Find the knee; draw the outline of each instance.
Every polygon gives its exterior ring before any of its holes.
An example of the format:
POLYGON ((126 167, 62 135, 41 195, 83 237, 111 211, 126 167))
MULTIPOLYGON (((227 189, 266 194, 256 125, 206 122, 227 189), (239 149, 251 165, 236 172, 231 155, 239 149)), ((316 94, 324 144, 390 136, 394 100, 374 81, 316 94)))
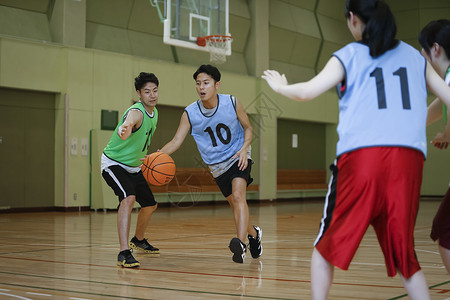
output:
POLYGON ((152 213, 156 210, 158 205, 156 204, 152 206, 149 206, 141 207, 141 210, 143 210, 148 213, 152 213))
POLYGON ((243 195, 240 193, 233 193, 231 200, 235 206, 236 205, 237 205, 242 203, 246 201, 245 195, 243 195))
POLYGON ((158 206, 157 202, 155 205, 151 206, 149 206, 147 207, 150 212, 151 209, 152 212, 156 210, 158 206))
POLYGON ((133 207, 135 203, 136 199, 137 198, 133 195, 132 195, 130 196, 129 196, 125 198, 121 201, 120 206, 122 206, 133 207))

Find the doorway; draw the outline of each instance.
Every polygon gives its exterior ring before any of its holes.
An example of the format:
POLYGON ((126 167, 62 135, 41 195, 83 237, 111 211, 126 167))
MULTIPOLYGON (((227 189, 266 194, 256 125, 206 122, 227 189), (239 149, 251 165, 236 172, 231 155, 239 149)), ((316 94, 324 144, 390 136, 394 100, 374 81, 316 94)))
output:
POLYGON ((50 93, 0 88, 0 209, 35 208, 54 207, 55 158, 55 95, 50 93))

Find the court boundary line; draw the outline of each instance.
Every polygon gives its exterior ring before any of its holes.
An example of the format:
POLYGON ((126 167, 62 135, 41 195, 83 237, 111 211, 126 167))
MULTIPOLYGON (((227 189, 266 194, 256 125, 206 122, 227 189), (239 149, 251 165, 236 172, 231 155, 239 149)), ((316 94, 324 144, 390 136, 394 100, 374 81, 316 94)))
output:
MULTIPOLYGON (((130 288, 140 288, 154 290, 177 292, 184 292, 192 294, 204 294, 226 296, 238 297, 245 298, 268 299, 285 300, 294 300, 297 298, 286 298, 270 297, 254 295, 238 294, 204 291, 192 290, 180 289, 168 288, 149 286, 143 286, 132 284, 111 283, 88 280, 75 279, 59 278, 55 278, 44 276, 39 276, 29 275, 27 276, 64 280, 68 280, 87 283, 129 287, 130 288)), ((91 292, 70 290, 68 289, 63 289, 51 288, 11 283, 0 283, 2 285, 12 286, 17 287, 26 288, 30 288, 49 291, 55 291, 69 293, 88 295, 104 297, 119 298, 123 299, 144 300, 148 300, 149 298, 132 297, 128 296, 105 294, 91 292)), ((17 274, 18 276, 23 275, 21 274, 17 274)))

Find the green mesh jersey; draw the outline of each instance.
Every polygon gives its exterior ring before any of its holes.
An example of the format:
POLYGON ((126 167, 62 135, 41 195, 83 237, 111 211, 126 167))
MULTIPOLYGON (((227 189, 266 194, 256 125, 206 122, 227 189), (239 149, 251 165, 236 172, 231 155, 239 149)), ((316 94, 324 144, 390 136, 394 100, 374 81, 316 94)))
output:
POLYGON ((110 159, 131 167, 139 167, 142 163, 141 159, 147 154, 151 139, 156 129, 158 118, 158 111, 155 106, 153 113, 153 118, 149 115, 140 101, 132 106, 125 112, 110 139, 104 150, 104 154, 110 159), (133 109, 139 109, 143 114, 143 120, 141 125, 138 130, 132 132, 129 138, 123 141, 117 134, 118 129, 123 123, 124 119, 128 112, 133 109))

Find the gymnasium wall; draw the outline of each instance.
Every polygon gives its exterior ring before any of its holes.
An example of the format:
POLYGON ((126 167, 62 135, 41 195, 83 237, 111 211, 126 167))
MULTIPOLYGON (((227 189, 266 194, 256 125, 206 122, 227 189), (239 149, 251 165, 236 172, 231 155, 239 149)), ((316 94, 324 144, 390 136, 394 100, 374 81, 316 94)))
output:
POLYGON ((298 121, 294 120, 278 119, 277 126, 277 142, 278 146, 277 161, 277 168, 280 169, 313 169, 312 170, 323 169, 326 164, 326 135, 325 126, 321 123, 298 121), (293 135, 295 135, 296 144, 293 140, 293 135))
MULTIPOLYGON (((161 81, 160 92, 161 120, 152 147, 169 140, 177 128, 182 108, 197 99, 192 74, 199 64, 208 62, 208 54, 176 47, 172 48, 162 43, 162 26, 155 10, 146 0, 83 0, 74 2, 69 0, 0 0, 0 87, 55 94, 55 162, 54 206, 89 206, 89 174, 90 170, 89 157, 81 153, 81 141, 89 140, 90 130, 100 129, 100 110, 105 109, 118 110, 120 115, 137 98, 133 86, 133 78, 142 70, 155 72, 161 81), (76 154, 70 154, 70 144, 74 139, 78 147, 76 154)), ((297 124, 315 124, 323 136, 321 143, 322 151, 315 153, 312 161, 323 163, 323 170, 333 161, 336 141, 337 98, 333 90, 311 102, 299 104, 273 93, 260 78, 260 69, 273 68, 287 75, 290 82, 309 79, 323 66, 332 52, 351 40, 343 14, 344 1, 326 0, 230 0, 230 30, 234 38, 233 53, 221 67, 223 77, 220 92, 233 94, 241 101, 251 117, 255 130, 255 156, 257 160, 254 176, 260 187, 260 199, 276 198, 276 165, 287 165, 296 158, 296 153, 281 155, 276 141, 290 140, 291 134, 278 129, 288 120, 297 124), (268 31, 254 24, 267 24, 268 31), (267 43, 268 47, 260 47, 259 41, 267 43)), ((450 2, 441 0, 391 0, 391 4, 398 21, 398 36, 417 46, 416 37, 419 31, 429 20, 450 15, 450 2)), ((449 177, 445 167, 450 161, 449 153, 430 149, 425 169, 422 193, 426 195, 441 195, 445 192, 449 177)), ((188 165, 189 153, 195 146, 189 141, 183 147, 188 150, 175 154, 181 165, 188 165)), ((429 139, 441 128, 442 123, 430 127, 429 139)))

